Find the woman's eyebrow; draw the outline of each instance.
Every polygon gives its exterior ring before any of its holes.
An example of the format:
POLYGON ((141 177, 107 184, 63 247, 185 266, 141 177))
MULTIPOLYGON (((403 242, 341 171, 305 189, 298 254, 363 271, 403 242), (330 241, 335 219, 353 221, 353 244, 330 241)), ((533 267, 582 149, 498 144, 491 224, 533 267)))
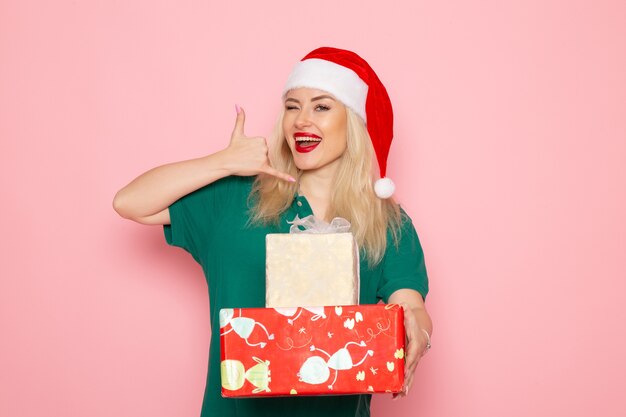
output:
POLYGON ((316 97, 312 99, 311 100, 311 101, 315 101, 320 99, 327 98, 334 100, 334 98, 329 95, 321 95, 316 97))
MULTIPOLYGON (((326 94, 323 95, 315 97, 312 98, 311 101, 321 100, 327 98, 332 99, 330 100, 336 101, 333 97, 326 94)), ((285 99, 285 103, 289 101, 294 101, 292 102, 296 103, 300 104, 300 100, 296 99, 292 97, 288 97, 290 98, 285 99)))

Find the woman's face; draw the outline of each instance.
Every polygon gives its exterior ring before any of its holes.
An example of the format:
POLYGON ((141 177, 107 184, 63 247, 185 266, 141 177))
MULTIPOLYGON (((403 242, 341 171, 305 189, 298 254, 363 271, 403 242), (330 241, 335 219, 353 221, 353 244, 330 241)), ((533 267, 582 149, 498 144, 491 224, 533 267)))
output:
POLYGON ((283 122, 283 129, 286 140, 291 150, 295 164, 300 170, 335 169, 346 148, 347 118, 345 106, 332 95, 324 91, 310 88, 297 88, 289 91, 284 99, 285 111, 283 122))

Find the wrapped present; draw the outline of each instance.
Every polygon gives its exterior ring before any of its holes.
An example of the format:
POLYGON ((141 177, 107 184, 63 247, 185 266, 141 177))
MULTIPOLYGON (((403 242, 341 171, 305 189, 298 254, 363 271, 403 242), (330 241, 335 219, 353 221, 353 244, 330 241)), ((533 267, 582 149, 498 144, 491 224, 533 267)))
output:
POLYGON ((295 217, 289 234, 268 234, 266 238, 266 307, 282 307, 336 305, 352 305, 359 303, 359 258, 358 247, 353 236, 349 231, 350 224, 346 219, 336 218, 329 224, 316 219, 312 215, 301 219, 295 217))
POLYGON ((402 307, 394 304, 356 305, 331 307, 283 308, 262 308, 220 309, 221 371, 222 397, 246 397, 400 392, 403 383, 405 338, 402 307))

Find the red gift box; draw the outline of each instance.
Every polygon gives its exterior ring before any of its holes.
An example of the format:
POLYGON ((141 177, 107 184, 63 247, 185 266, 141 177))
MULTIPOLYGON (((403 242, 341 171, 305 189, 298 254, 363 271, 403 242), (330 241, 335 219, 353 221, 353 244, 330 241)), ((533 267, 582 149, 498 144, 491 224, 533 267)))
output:
POLYGON ((220 310, 221 369, 222 397, 349 394, 391 392, 401 392, 404 376, 404 353, 405 339, 402 307, 394 304, 379 305, 360 305, 295 308, 249 308, 220 310))

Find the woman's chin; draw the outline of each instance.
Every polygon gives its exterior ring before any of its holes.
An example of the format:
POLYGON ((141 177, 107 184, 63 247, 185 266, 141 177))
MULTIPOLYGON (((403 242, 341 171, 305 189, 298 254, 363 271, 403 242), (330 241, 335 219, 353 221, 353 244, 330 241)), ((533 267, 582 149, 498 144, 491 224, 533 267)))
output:
POLYGON ((333 171, 337 169, 339 165, 341 157, 329 160, 323 156, 317 155, 316 156, 308 154, 303 155, 299 154, 297 155, 293 155, 293 160, 294 164, 299 170, 303 172, 324 171, 328 170, 333 171))
POLYGON ((300 163, 296 161, 295 164, 299 171, 309 171, 313 170, 317 168, 314 164, 308 163, 300 163))
POLYGON ((303 171, 307 171, 312 170, 317 168, 317 161, 313 160, 309 155, 301 155, 297 154, 293 156, 293 160, 295 165, 299 170, 303 171))

